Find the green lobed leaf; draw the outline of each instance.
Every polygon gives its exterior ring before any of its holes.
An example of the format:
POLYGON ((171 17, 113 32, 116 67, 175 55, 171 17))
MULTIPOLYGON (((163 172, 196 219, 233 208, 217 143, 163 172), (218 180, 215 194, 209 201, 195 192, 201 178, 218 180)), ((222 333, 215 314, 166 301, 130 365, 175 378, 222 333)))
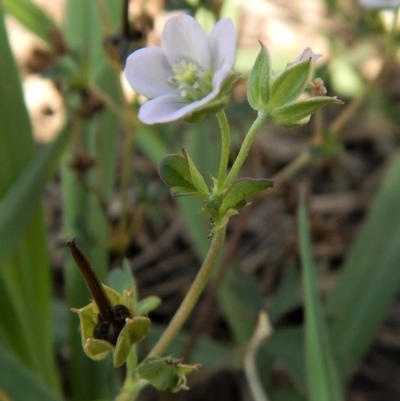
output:
POLYGON ((180 187, 172 187, 171 190, 171 195, 176 198, 186 196, 190 196, 197 195, 200 193, 196 190, 180 187))
POLYGON ((260 42, 261 49, 257 57, 254 65, 250 74, 247 89, 247 95, 248 101, 251 107, 257 110, 264 109, 267 105, 270 95, 270 56, 268 51, 266 47, 260 42))
POLYGON ((230 209, 235 209, 237 210, 242 207, 245 206, 247 198, 253 196, 262 191, 273 186, 273 181, 266 179, 259 179, 243 178, 234 182, 227 190, 224 196, 220 210, 220 215, 222 216, 230 209))
POLYGON ((308 219, 304 198, 301 198, 298 213, 298 219, 300 242, 300 252, 302 267, 302 273, 304 292, 305 326, 305 346, 307 377, 307 383, 308 393, 310 401, 344 401, 344 393, 333 352, 332 345, 329 336, 319 297, 314 262, 312 256, 308 219))
POLYGON ((195 186, 191 183, 189 167, 185 158, 179 155, 167 155, 160 161, 159 166, 159 174, 162 180, 168 185, 173 188, 177 187, 181 189, 177 192, 183 191, 181 192, 187 191, 188 192, 197 193, 198 191, 195 186))
POLYGON ((273 81, 271 87, 270 101, 268 107, 271 111, 278 107, 280 107, 296 99, 304 90, 308 82, 311 70, 311 60, 305 60, 307 61, 300 62, 286 68, 273 81))

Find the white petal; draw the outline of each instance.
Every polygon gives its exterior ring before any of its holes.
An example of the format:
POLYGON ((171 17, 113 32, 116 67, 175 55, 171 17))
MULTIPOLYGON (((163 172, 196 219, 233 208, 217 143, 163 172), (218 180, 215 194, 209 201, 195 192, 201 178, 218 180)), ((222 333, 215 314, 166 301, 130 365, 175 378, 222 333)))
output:
POLYGON ((179 119, 182 115, 175 116, 181 109, 188 105, 188 103, 184 102, 184 99, 178 95, 165 95, 148 101, 140 107, 138 118, 143 122, 150 125, 151 124, 167 122, 173 121, 179 119))
POLYGON ((208 38, 202 27, 200 25, 194 18, 185 14, 183 14, 176 17, 173 17, 168 20, 165 25, 162 36, 162 47, 169 62, 172 65, 181 60, 193 61, 198 63, 207 70, 209 69, 211 62, 211 57, 208 38))
POLYGON ((312 48, 307 47, 293 62, 288 64, 288 66, 304 61, 311 59, 311 64, 314 65, 318 58, 319 58, 323 55, 319 54, 315 54, 311 49, 312 48))
POLYGON ((212 92, 202 99, 198 101, 190 103, 185 102, 184 99, 176 95, 165 95, 148 101, 140 108, 138 117, 143 123, 152 124, 170 122, 178 120, 194 112, 214 99, 219 94, 219 90, 213 90, 212 92))
POLYGON ((215 70, 224 69, 228 69, 232 70, 236 56, 236 32, 232 19, 226 18, 219 21, 214 27, 209 36, 210 45, 212 56, 212 60, 215 70))
POLYGON ((234 25, 231 19, 226 18, 219 21, 212 30, 209 37, 213 63, 215 69, 215 73, 213 79, 213 88, 219 88, 232 71, 236 56, 236 34, 234 25))
POLYGON ((140 49, 134 52, 128 57, 124 71, 127 79, 132 88, 137 92, 149 98, 153 98, 159 96, 175 92, 176 88, 169 84, 168 85, 167 79, 172 73, 168 62, 162 49, 155 47, 150 47, 148 48, 140 49))

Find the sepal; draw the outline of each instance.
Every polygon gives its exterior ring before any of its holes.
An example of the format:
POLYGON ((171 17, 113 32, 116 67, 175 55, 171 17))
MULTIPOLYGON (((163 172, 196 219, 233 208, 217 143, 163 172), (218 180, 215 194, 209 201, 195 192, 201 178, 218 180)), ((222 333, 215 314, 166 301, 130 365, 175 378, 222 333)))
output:
POLYGON ((275 78, 271 81, 271 94, 267 109, 272 110, 277 107, 284 105, 298 98, 298 97, 305 89, 309 80, 312 68, 311 60, 307 60, 288 67, 284 70, 275 78))
POLYGON ((268 103, 270 95, 270 77, 271 73, 270 64, 270 56, 266 47, 260 42, 261 48, 251 72, 249 78, 247 89, 247 96, 249 104, 253 109, 260 110, 264 108, 268 103))
POLYGON ((292 128, 293 127, 297 127, 303 125, 309 121, 311 114, 320 108, 328 104, 343 104, 343 102, 336 98, 324 96, 314 97, 297 101, 272 110, 269 116, 270 120, 279 126, 292 128))
POLYGON ((99 360, 103 359, 112 351, 114 366, 120 366, 125 362, 132 346, 136 343, 140 341, 146 336, 151 324, 150 320, 146 317, 138 315, 133 300, 133 290, 129 291, 124 290, 122 294, 103 284, 104 290, 112 305, 121 305, 128 309, 130 317, 126 318, 125 324, 118 336, 115 346, 106 340, 95 338, 94 334, 99 324, 99 310, 96 304, 92 302, 86 306, 80 309, 70 309, 74 312, 78 313, 80 319, 81 335, 83 349, 87 356, 94 360, 99 360))

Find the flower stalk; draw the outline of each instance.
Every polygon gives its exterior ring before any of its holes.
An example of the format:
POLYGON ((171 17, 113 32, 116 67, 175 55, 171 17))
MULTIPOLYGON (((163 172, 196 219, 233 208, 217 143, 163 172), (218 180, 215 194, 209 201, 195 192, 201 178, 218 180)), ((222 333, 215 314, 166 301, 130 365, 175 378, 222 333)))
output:
POLYGON ((247 134, 243 142, 239 152, 235 161, 226 179, 224 185, 224 189, 230 186, 236 178, 240 171, 245 161, 250 150, 252 144, 261 126, 267 121, 268 117, 267 113, 260 111, 257 118, 252 125, 247 134))
POLYGON ((183 326, 193 309, 204 288, 208 282, 212 271, 218 261, 220 255, 224 245, 226 230, 226 226, 222 226, 214 235, 208 253, 199 271, 186 296, 182 303, 164 332, 148 355, 149 357, 156 356, 160 356, 164 354, 172 342, 183 326))

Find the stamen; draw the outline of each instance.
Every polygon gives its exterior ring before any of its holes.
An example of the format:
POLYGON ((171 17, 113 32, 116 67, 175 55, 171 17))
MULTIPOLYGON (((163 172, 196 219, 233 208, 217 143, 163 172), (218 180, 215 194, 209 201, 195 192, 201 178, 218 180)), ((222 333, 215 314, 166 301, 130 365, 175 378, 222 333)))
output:
POLYGON ((172 66, 172 71, 173 75, 167 78, 167 82, 172 85, 177 87, 180 92, 180 96, 189 101, 199 100, 208 94, 212 89, 212 73, 209 71, 206 72, 201 66, 196 63, 182 59, 172 66))

